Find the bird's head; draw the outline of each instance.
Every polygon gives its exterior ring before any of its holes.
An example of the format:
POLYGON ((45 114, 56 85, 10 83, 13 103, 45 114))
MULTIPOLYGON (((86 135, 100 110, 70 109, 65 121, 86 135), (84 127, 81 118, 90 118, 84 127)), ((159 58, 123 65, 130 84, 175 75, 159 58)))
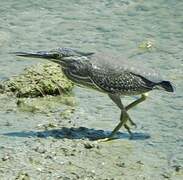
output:
POLYGON ((91 55, 94 53, 83 53, 75 50, 64 48, 59 48, 59 49, 48 51, 39 51, 34 53, 22 52, 15 52, 14 54, 17 56, 33 58, 37 58, 46 59, 50 61, 54 62, 61 65, 64 68, 66 68, 73 65, 78 66, 82 64, 89 58, 87 57, 91 55))

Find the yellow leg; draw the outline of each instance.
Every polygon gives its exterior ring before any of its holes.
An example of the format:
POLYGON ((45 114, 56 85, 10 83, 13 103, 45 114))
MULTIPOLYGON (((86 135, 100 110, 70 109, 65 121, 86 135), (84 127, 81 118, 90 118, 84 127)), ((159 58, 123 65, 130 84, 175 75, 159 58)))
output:
POLYGON ((121 112, 120 121, 117 126, 116 126, 108 137, 97 141, 102 142, 104 142, 109 141, 113 139, 114 139, 114 135, 118 132, 120 128, 124 125, 126 129, 127 129, 130 134, 131 134, 130 128, 126 125, 126 123, 129 118, 129 116, 126 111, 123 111, 121 112))
POLYGON ((126 124, 124 124, 125 129, 127 130, 130 135, 130 139, 133 139, 133 134, 130 129, 130 127, 126 124))
POLYGON ((109 96, 121 110, 121 114, 120 121, 118 124, 113 130, 109 136, 110 137, 100 140, 98 140, 103 142, 107 141, 112 140, 114 136, 124 124, 125 130, 126 128, 132 138, 132 134, 129 127, 126 123, 129 119, 129 121, 132 125, 136 125, 131 119, 127 113, 127 111, 137 105, 145 100, 146 100, 146 99, 148 95, 148 93, 145 93, 140 96, 142 97, 137 100, 133 102, 124 108, 119 97, 118 96, 114 96, 110 95, 109 96))
MULTIPOLYGON (((127 111, 140 103, 144 101, 145 101, 148 96, 148 93, 145 93, 140 96, 142 97, 138 99, 125 107, 126 111, 127 111)), ((136 125, 131 119, 130 117, 129 119, 129 123, 130 121, 131 125, 136 126, 136 125)))
POLYGON ((126 111, 127 111, 135 106, 140 103, 144 101, 145 101, 148 96, 148 93, 145 93, 140 96, 142 97, 138 99, 125 107, 126 111))

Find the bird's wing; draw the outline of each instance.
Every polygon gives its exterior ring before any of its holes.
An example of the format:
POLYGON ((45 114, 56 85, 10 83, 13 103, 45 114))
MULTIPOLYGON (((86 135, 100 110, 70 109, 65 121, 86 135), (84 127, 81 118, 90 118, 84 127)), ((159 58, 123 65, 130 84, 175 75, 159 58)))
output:
POLYGON ((143 88, 148 90, 148 89, 150 90, 151 88, 147 86, 145 81, 142 78, 135 75, 127 71, 118 72, 114 72, 114 73, 110 71, 110 72, 103 69, 96 69, 95 68, 91 70, 90 74, 90 78, 95 85, 95 86, 99 88, 103 91, 107 93, 122 93, 127 94, 134 91, 135 92, 136 92, 140 91, 138 90, 143 88))
POLYGON ((145 64, 141 61, 142 62, 137 61, 125 60, 120 57, 116 57, 112 56, 109 54, 97 53, 99 54, 95 54, 90 57, 92 65, 97 68, 105 69, 111 72, 115 73, 119 73, 119 74, 124 71, 129 72, 136 76, 144 78, 155 83, 161 82, 162 80, 162 78, 159 73, 152 68, 145 67, 143 64, 145 64))
POLYGON ((145 71, 141 66, 140 68, 135 66, 131 63, 125 62, 127 61, 122 61, 118 59, 112 58, 109 56, 94 56, 96 55, 92 56, 90 63, 91 61, 92 67, 90 73, 90 77, 95 84, 106 92, 111 93, 124 92, 133 91, 137 91, 141 89, 151 90, 154 84, 160 82, 161 80, 158 75, 158 74, 151 70, 147 70, 145 71))

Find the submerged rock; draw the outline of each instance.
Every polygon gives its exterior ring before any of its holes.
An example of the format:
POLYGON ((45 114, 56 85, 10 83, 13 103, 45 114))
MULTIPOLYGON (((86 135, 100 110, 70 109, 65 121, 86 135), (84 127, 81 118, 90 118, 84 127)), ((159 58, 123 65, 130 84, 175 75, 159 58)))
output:
POLYGON ((68 93, 73 87, 73 83, 66 78, 63 73, 59 65, 52 63, 47 63, 43 64, 39 64, 26 68, 23 73, 17 76, 8 79, 0 83, 0 89, 2 93, 12 93, 18 97, 36 97, 48 95, 59 95, 64 93, 68 93))

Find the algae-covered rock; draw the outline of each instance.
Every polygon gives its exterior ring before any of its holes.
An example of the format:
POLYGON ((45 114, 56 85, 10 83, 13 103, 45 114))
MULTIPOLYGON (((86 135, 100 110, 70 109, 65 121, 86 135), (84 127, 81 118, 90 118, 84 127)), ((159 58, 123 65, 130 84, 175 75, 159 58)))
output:
POLYGON ((11 92, 17 96, 18 97, 35 97, 49 95, 59 95, 63 93, 68 93, 73 87, 73 83, 66 78, 63 73, 59 65, 52 63, 46 63, 44 64, 37 64, 33 66, 26 68, 23 73, 17 76, 11 78, 2 82, 1 81, 0 88, 2 93, 11 92))

